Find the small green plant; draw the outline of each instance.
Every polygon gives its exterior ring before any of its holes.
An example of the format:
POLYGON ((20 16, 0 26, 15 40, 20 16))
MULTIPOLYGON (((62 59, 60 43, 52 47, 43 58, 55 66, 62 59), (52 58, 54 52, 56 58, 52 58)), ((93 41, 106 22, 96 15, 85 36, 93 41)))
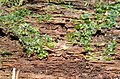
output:
POLYGON ((71 40, 74 44, 74 42, 79 42, 79 44, 83 46, 86 52, 91 50, 90 47, 90 40, 93 33, 94 35, 95 31, 95 26, 94 25, 89 18, 89 14, 85 14, 80 16, 80 20, 83 20, 85 22, 83 23, 79 23, 75 26, 76 32, 68 34, 67 38, 68 38, 70 42, 71 40))
POLYGON ((19 25, 21 26, 14 26, 12 30, 13 34, 15 34, 15 37, 16 35, 19 39, 19 40, 22 44, 26 51, 26 53, 28 56, 29 57, 32 55, 30 54, 37 53, 38 56, 41 60, 44 56, 45 57, 49 54, 45 51, 44 51, 42 46, 43 46, 48 42, 52 43, 50 42, 52 42, 52 38, 51 40, 50 38, 45 36, 45 37, 42 38, 40 35, 38 30, 36 29, 35 29, 28 24, 24 23, 24 24, 19 25))
POLYGON ((38 29, 36 28, 34 28, 30 25, 24 22, 24 16, 29 15, 30 15, 31 11, 30 11, 26 9, 22 9, 9 13, 11 14, 0 16, 1 25, 0 27, 3 28, 7 29, 8 31, 8 32, 12 33, 15 37, 17 37, 25 50, 25 51, 29 58, 32 54, 36 53, 38 56, 38 58, 42 59, 42 58, 47 56, 48 54, 49 53, 42 48, 45 46, 47 46, 49 48, 53 48, 55 44, 55 43, 51 37, 47 35, 41 36, 38 29))
POLYGON ((105 55, 111 55, 115 54, 114 51, 116 45, 116 41, 114 40, 110 42, 107 46, 106 50, 104 52, 105 55))
POLYGON ((114 52, 117 42, 115 40, 111 40, 113 41, 109 42, 106 48, 101 54, 100 60, 103 60, 108 61, 112 60, 112 57, 110 57, 116 53, 114 52))
MULTIPOLYGON (((100 4, 96 5, 95 10, 95 14, 89 13, 87 13, 81 14, 79 21, 80 20, 82 21, 78 23, 78 21, 75 27, 75 32, 70 33, 67 35, 68 41, 71 41, 72 43, 76 43, 83 46, 86 52, 90 52, 91 48, 90 49, 91 36, 96 34, 97 31, 103 29, 103 28, 110 29, 116 24, 116 19, 119 18, 120 14, 120 5, 119 3, 111 4, 106 3, 104 4, 102 3, 99 5, 100 4), (93 17, 95 18, 90 18, 93 17)), ((113 42, 111 46, 111 43, 106 49, 105 53, 106 51, 106 61, 107 59, 110 60, 110 57, 108 57, 111 52, 111 54, 113 53, 113 49, 115 44, 113 42)), ((100 54, 100 56, 104 56, 102 55, 100 54)))
POLYGON ((49 48, 54 48, 55 44, 56 44, 50 36, 45 34, 43 37, 44 43, 44 45, 48 47, 49 48))
POLYGON ((103 56, 99 59, 101 60, 105 60, 108 61, 112 60, 112 57, 111 56, 115 54, 114 50, 116 46, 117 42, 115 40, 111 40, 113 41, 109 42, 107 46, 105 51, 103 51, 101 56, 103 56))
POLYGON ((0 25, 1 23, 0 28, 3 28, 7 30, 8 31, 10 31, 12 28, 12 26, 17 25, 21 24, 19 23, 24 23, 24 16, 29 15, 30 15, 31 11, 26 9, 21 9, 14 11, 8 14, 3 14, 3 12, 1 16, 0 14, 0 25))
POLYGON ((94 61, 95 59, 95 61, 98 60, 96 61, 100 60, 104 61, 108 61, 112 60, 112 55, 116 54, 115 53, 114 50, 116 46, 116 44, 117 44, 115 40, 111 40, 113 41, 110 41, 107 45, 105 50, 101 52, 92 52, 94 53, 90 52, 89 53, 87 56, 85 56, 86 59, 94 61))
POLYGON ((97 19, 99 23, 98 22, 98 26, 102 28, 108 28, 109 29, 116 24, 116 20, 120 15, 120 4, 119 3, 117 4, 110 4, 106 3, 102 5, 97 5, 96 10, 95 10, 97 14, 96 13, 96 17, 97 19), (100 19, 100 15, 101 16, 103 17, 101 19, 98 20, 98 19, 99 17, 100 19), (100 23, 99 20, 101 20, 100 23), (103 18, 105 19, 102 19, 103 18), (98 16, 98 15, 99 15, 99 16, 98 16))
MULTIPOLYGON (((10 22, 11 24, 19 21, 23 21, 24 20, 24 16, 29 15, 30 15, 31 11, 26 9, 21 9, 17 10, 13 12, 12 12, 9 14, 5 15, 1 15, 0 18, 1 23, 2 22, 10 22)), ((5 24, 6 23, 4 23, 4 24, 5 24)))

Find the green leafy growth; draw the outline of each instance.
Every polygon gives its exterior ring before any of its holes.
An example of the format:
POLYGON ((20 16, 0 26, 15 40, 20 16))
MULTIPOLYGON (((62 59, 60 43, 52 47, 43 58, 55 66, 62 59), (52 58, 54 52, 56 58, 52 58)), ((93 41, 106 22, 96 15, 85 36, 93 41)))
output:
POLYGON ((25 24, 22 24, 18 26, 14 26, 12 29, 12 31, 16 37, 17 36, 19 39, 19 40, 22 44, 25 49, 28 56, 29 57, 32 55, 30 54, 37 53, 38 56, 41 60, 44 56, 45 58, 48 54, 48 52, 43 49, 43 46, 48 46, 46 47, 53 48, 55 44, 55 43, 51 37, 47 35, 45 35, 42 37, 40 36, 39 31, 39 30, 34 28, 28 24, 27 23, 23 23, 25 24))
POLYGON ((49 48, 54 48, 55 44, 56 44, 53 40, 49 35, 45 35, 43 36, 44 44, 44 45, 48 47, 49 48))
MULTIPOLYGON (((82 21, 78 23, 76 22, 77 23, 75 27, 75 32, 70 33, 67 35, 68 41, 72 42, 73 43, 77 43, 83 46, 86 52, 90 52, 91 48, 90 49, 90 44, 91 36, 95 34, 96 34, 97 30, 100 30, 104 28, 108 29, 112 29, 110 28, 113 27, 116 23, 117 18, 119 18, 120 16, 120 5, 119 3, 111 4, 105 3, 104 5, 103 3, 99 5, 99 4, 96 5, 95 10, 95 14, 89 13, 85 13, 81 15, 79 20, 82 21), (92 17, 94 18, 91 18, 92 17)), ((104 57, 107 57, 108 56, 108 60, 109 60, 110 56, 109 58, 108 54, 109 53, 113 53, 112 49, 114 46, 113 44, 113 47, 108 47, 106 50, 106 54, 107 56, 104 57)), ((110 46, 112 46, 111 44, 110 46)))
POLYGON ((109 29, 116 24, 116 20, 120 15, 120 4, 118 3, 114 4, 110 4, 106 3, 102 5, 98 5, 96 8, 96 15, 97 17, 96 17, 99 23, 98 24, 99 27, 104 28, 108 28, 109 29), (100 19, 101 15, 104 19, 104 20, 101 19, 103 18, 100 19), (100 22, 99 21, 99 20, 103 20, 100 22), (100 16, 98 16, 98 15, 99 15, 100 16), (105 17, 106 18, 104 18, 104 17, 105 17))
MULTIPOLYGON (((78 42, 85 44, 87 43, 83 42, 79 41, 83 39, 85 42, 86 38, 88 42, 89 41, 90 44, 90 39, 92 35, 96 33, 97 30, 102 30, 100 29, 105 28, 109 29, 116 24, 116 20, 120 15, 120 10, 119 12, 120 6, 120 4, 111 4, 105 3, 107 4, 99 5, 99 3, 96 7, 95 12, 97 13, 93 14, 87 13, 81 15, 80 18, 80 19, 82 22, 77 23, 76 27, 75 25, 75 30, 77 30, 73 33, 68 34, 68 40, 74 42, 72 41, 78 42), (94 20, 90 18, 90 17, 94 17, 94 20)), ((85 46, 87 45, 82 45, 85 46)))
POLYGON ((32 55, 30 54, 37 53, 38 56, 41 60, 44 56, 45 57, 49 54, 45 51, 44 51, 42 47, 44 44, 45 43, 44 40, 40 35, 38 30, 32 27, 28 24, 24 23, 24 24, 19 25, 21 26, 14 26, 12 30, 12 31, 15 35, 16 36, 20 39, 19 40, 22 44, 25 49, 28 56, 29 57, 32 55))
POLYGON ((114 40, 112 41, 108 44, 106 49, 104 53, 106 55, 111 55, 115 54, 114 51, 116 45, 116 41, 114 40))
POLYGON ((117 43, 115 42, 117 41, 114 40, 110 41, 106 47, 106 49, 104 51, 95 53, 96 52, 90 53, 88 53, 90 54, 86 56, 86 59, 94 61, 102 60, 103 61, 108 61, 112 60, 112 55, 116 54, 115 53, 114 51, 117 43))
POLYGON ((95 26, 94 25, 89 18, 90 15, 89 14, 85 14, 80 16, 80 20, 83 20, 85 22, 83 23, 79 23, 75 26, 76 32, 75 32, 68 34, 67 38, 70 39, 68 40, 74 42, 72 43, 77 42, 84 47, 86 52, 91 50, 90 47, 90 40, 93 33, 94 35, 95 31, 95 27, 94 29, 95 26))
POLYGON ((48 54, 49 53, 42 48, 45 46, 46 46, 50 48, 53 48, 55 44, 55 43, 51 37, 47 35, 42 36, 44 37, 40 36, 39 31, 37 28, 34 28, 30 25, 24 22, 24 16, 28 15, 30 16, 31 11, 24 9, 20 9, 22 10, 17 10, 7 15, 4 15, 0 16, 1 25, 0 28, 4 28, 9 30, 7 31, 13 33, 15 37, 19 38, 20 43, 22 44, 24 48, 26 53, 28 56, 29 57, 34 53, 36 53, 38 56, 38 58, 42 59, 42 58, 47 56, 48 54))
POLYGON ((14 22, 18 22, 22 21, 23 23, 24 17, 24 16, 32 14, 31 13, 31 11, 26 9, 19 9, 21 10, 17 10, 13 12, 10 12, 12 13, 5 15, 1 15, 0 17, 0 21, 2 22, 6 22, 4 23, 9 22, 12 24, 16 23, 14 22))
POLYGON ((114 52, 117 42, 115 40, 111 40, 113 41, 109 42, 106 48, 106 49, 102 54, 101 60, 105 60, 108 61, 112 60, 112 57, 110 57, 116 53, 114 52))

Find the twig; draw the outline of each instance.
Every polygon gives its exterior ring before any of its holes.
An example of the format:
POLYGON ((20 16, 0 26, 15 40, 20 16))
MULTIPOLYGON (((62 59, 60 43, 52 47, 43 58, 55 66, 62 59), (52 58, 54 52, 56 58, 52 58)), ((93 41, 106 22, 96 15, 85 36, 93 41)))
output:
POLYGON ((20 71, 19 69, 16 74, 16 79, 19 79, 19 75, 20 71))
POLYGON ((15 72, 16 68, 13 68, 13 70, 12 79, 15 79, 15 72))

